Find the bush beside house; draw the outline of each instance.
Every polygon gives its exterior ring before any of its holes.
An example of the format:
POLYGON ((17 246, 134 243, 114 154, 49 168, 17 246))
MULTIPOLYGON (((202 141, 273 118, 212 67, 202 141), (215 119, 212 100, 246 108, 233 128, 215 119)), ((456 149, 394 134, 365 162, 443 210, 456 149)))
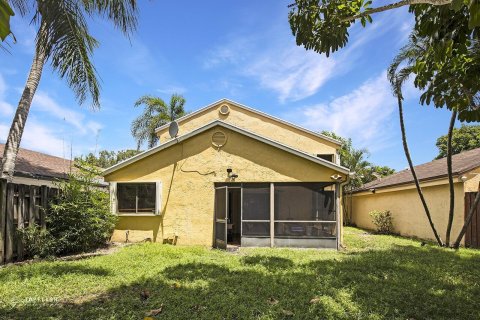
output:
POLYGON ((36 225, 19 231, 25 246, 25 252, 28 257, 38 257, 57 256, 89 251, 104 246, 111 237, 117 218, 110 212, 109 195, 103 188, 99 188, 96 180, 99 175, 98 169, 81 162, 80 168, 69 175, 69 179, 55 183, 60 191, 50 204, 46 219, 46 230, 36 225))

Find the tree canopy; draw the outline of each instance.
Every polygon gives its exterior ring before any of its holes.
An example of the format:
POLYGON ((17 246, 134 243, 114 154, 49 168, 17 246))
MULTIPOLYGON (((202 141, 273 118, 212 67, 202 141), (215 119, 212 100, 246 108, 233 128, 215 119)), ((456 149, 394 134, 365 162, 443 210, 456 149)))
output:
POLYGON ((128 149, 124 150, 116 151, 101 150, 96 156, 94 153, 90 153, 84 156, 79 157, 75 158, 75 161, 85 162, 91 165, 101 168, 107 168, 136 155, 143 151, 128 149))
POLYGON ((372 14, 410 5, 409 10, 415 17, 414 33, 428 44, 422 56, 417 59, 412 71, 415 75, 414 85, 422 91, 420 102, 428 105, 432 103, 435 107, 458 110, 458 118, 463 121, 480 121, 480 57, 479 53, 480 27, 480 3, 476 0, 409 0, 397 2, 377 8, 371 8, 372 2, 361 0, 296 0, 289 14, 289 22, 297 43, 307 49, 328 55, 346 46, 349 39, 349 30, 358 20, 363 26, 373 21, 372 14), (450 79, 456 79, 462 86, 451 86, 450 79))
POLYGON ((173 93, 168 104, 162 98, 148 95, 143 96, 135 102, 135 107, 144 106, 144 110, 142 114, 133 121, 131 125, 131 132, 137 143, 137 148, 138 150, 145 141, 147 143, 148 148, 152 148, 158 141, 158 137, 156 134, 155 129, 176 119, 184 115, 185 113, 184 106, 186 101, 183 96, 173 93))
POLYGON ((353 190, 364 184, 372 181, 378 178, 384 177, 393 174, 395 170, 387 166, 378 166, 366 160, 370 154, 366 148, 358 149, 354 147, 351 138, 344 138, 330 131, 322 131, 322 134, 331 137, 341 142, 342 146, 340 150, 340 155, 341 165, 350 169, 355 175, 351 178, 348 188, 353 190))
MULTIPOLYGON (((452 142, 452 153, 456 154, 473 149, 480 148, 480 125, 463 125, 459 128, 455 128, 453 131, 452 142)), ((443 158, 447 156, 447 135, 441 135, 437 140, 436 145, 439 152, 436 158, 437 159, 443 158)))

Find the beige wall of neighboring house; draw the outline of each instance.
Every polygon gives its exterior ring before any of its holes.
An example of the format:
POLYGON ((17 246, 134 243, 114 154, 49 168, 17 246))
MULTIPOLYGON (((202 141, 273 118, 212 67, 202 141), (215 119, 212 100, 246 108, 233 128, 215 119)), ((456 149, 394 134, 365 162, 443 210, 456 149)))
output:
MULTIPOLYGON (((369 214, 372 210, 389 210, 393 216, 394 231, 402 235, 434 240, 435 239, 416 189, 414 185, 411 184, 407 186, 392 188, 378 189, 373 193, 369 191, 354 194, 353 199, 353 207, 352 222, 362 228, 375 230, 375 227, 369 214)), ((432 219, 442 239, 444 239, 448 220, 449 202, 449 188, 448 183, 445 179, 441 181, 426 183, 422 183, 422 189, 431 213, 432 219)), ((456 199, 455 200, 455 215, 452 227, 452 234, 453 238, 457 236, 463 225, 464 213, 464 185, 456 179, 455 188, 456 199)))

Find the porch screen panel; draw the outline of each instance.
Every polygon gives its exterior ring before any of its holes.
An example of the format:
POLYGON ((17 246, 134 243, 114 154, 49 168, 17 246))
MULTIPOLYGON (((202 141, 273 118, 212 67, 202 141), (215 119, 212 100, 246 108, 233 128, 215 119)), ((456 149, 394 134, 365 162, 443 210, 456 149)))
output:
POLYGON ((270 237, 270 185, 267 183, 247 183, 242 186, 243 190, 242 201, 242 236, 263 237, 270 237))
POLYGON ((275 237, 294 238, 332 238, 336 237, 336 225, 335 196, 334 191, 328 190, 328 184, 320 183, 280 183, 275 185, 275 202, 274 215, 275 219, 274 230, 275 237))

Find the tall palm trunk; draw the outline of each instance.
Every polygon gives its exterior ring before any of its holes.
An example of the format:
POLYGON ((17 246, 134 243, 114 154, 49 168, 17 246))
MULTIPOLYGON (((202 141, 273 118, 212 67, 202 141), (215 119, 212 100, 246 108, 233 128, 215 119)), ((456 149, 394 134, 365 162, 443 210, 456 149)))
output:
POLYGON ((401 90, 399 85, 397 83, 397 88, 398 92, 397 96, 399 112, 400 124, 404 151, 409 165, 410 170, 412 174, 416 187, 430 225, 433 232, 436 240, 439 245, 443 247, 443 242, 439 236, 432 220, 431 215, 426 202, 415 171, 412 160, 410 155, 406 138, 406 134, 403 115, 403 110, 402 95, 400 94, 401 90))
POLYGON ((452 139, 454 126, 457 115, 457 110, 453 110, 451 118, 448 132, 447 143, 447 170, 449 183, 450 203, 448 221, 446 232, 445 245, 448 247, 450 243, 450 238, 452 226, 454 215, 455 195, 453 179, 452 172, 452 139))
POLYGON ((11 181, 14 173, 16 159, 27 119, 33 98, 41 78, 43 68, 45 61, 45 55, 43 50, 37 48, 34 56, 32 65, 28 76, 27 81, 20 100, 11 126, 5 146, 1 166, 1 177, 11 181))

